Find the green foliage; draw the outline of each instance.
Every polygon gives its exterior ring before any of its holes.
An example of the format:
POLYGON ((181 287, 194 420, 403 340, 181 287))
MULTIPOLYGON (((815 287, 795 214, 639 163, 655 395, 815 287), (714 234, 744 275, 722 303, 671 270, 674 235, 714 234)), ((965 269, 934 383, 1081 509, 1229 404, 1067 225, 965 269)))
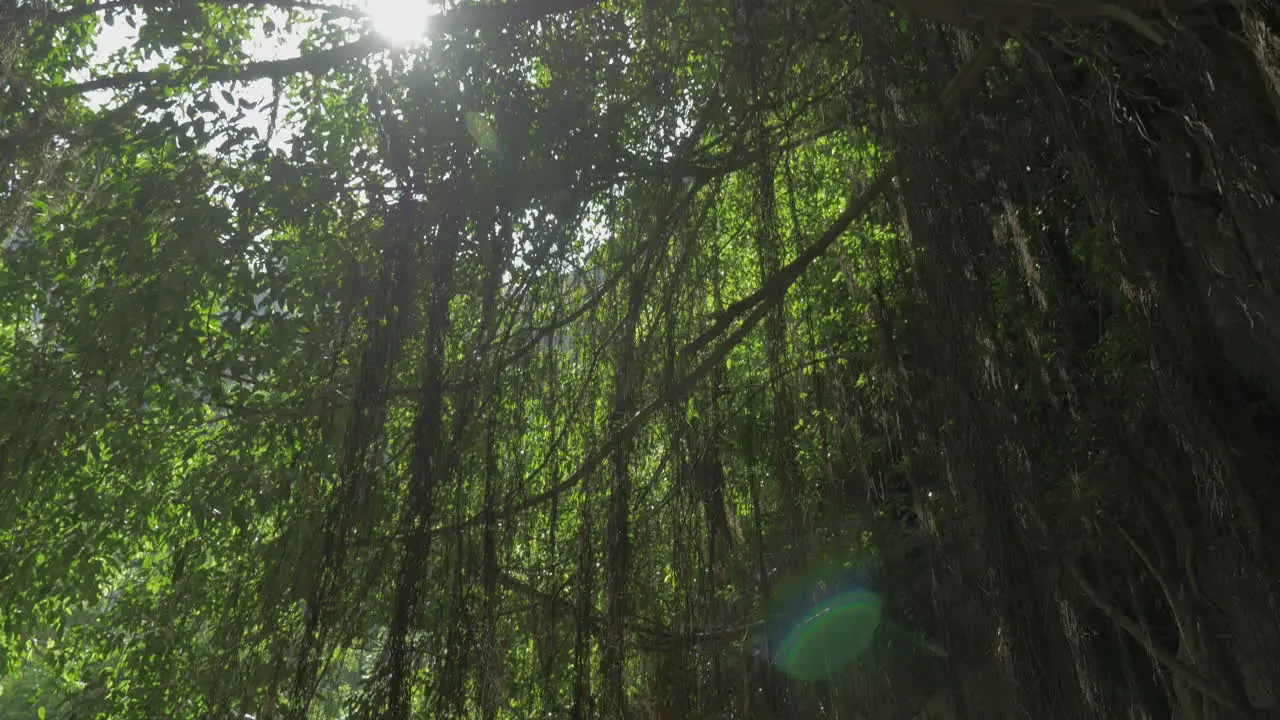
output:
POLYGON ((771 478, 771 434, 785 422, 801 477, 833 477, 844 455, 838 376, 867 365, 869 286, 893 287, 901 266, 892 231, 871 220, 842 242, 839 268, 826 262, 785 300, 785 347, 751 335, 672 404, 684 410, 628 426, 616 392, 634 387, 629 413, 658 402, 697 366, 679 348, 827 224, 855 182, 881 164, 850 89, 849 28, 810 32, 840 9, 817 2, 801 11, 696 4, 677 12, 621 3, 433 38, 427 47, 322 66, 351 36, 346 24, 286 16, 305 36, 293 66, 262 65, 253 45, 281 31, 282 16, 268 4, 146 4, 96 13, 70 5, 26 18, 27 45, 10 71, 26 89, 4 116, 29 115, 56 96, 64 106, 34 123, 5 126, 6 152, 27 179, 8 190, 5 227, 24 238, 2 256, 3 472, 12 498, 0 515, 6 619, 7 697, 75 715, 201 717, 230 709, 317 714, 395 706, 379 683, 397 643, 412 642, 419 689, 412 704, 444 713, 560 714, 607 679, 597 674, 605 604, 602 563, 620 562, 602 534, 613 502, 632 518, 626 598, 628 692, 637 703, 656 693, 647 679, 680 635, 752 623, 767 603, 763 568, 783 565, 784 530, 800 511, 821 519, 814 536, 840 537, 850 518, 771 478), (762 224, 755 211, 754 146, 770 147, 778 215, 762 224), (274 80, 274 98, 249 100, 229 78, 260 67, 274 80), (389 637, 402 597, 428 593, 405 638, 389 637), (137 38, 107 59, 90 53, 94 40, 126 25, 137 38), (411 562, 411 547, 423 542, 411 497, 424 487, 430 548, 411 562), (762 260, 753 236, 768 229, 783 238, 780 257, 762 260), (632 489, 622 499, 599 474, 616 464, 632 489), (119 92, 106 106, 83 104, 78 88, 119 92), (438 417, 440 447, 423 447, 423 423, 438 417), (635 319, 632 351, 619 350, 618 325, 635 319), (783 421, 768 409, 774 395, 795 399, 783 421), (48 146, 57 146, 57 170, 41 166, 48 146), (756 58, 739 53, 746 33, 756 58))
MULTIPOLYGON (((1175 347, 1155 324, 1160 261, 1117 251, 1113 218, 1069 177, 1088 163, 1054 149, 1051 117, 1024 126, 982 105, 980 130, 945 136, 938 158, 921 149, 919 128, 954 69, 957 40, 883 9, 831 3, 518 2, 451 6, 416 47, 392 50, 341 10, 290 2, 50 3, 1 20, 0 119, 0 489, 0 718, 311 717, 720 717, 769 710, 780 716, 914 716, 939 686, 870 692, 880 677, 933 679, 943 672, 932 636, 970 650, 1014 617, 1036 629, 1026 608, 1076 608, 1081 594, 1058 586, 983 613, 977 595, 1052 544, 1068 560, 1100 540, 1104 519, 1147 517, 1114 479, 1137 460, 1129 428, 1159 435, 1160 393, 1179 382, 1151 370, 1150 347, 1175 347), (910 173, 854 219, 837 220, 876 175, 899 161, 910 173), (1034 161, 1049 169, 1032 180, 996 170, 1034 161), (296 45, 297 58, 265 57, 276 37, 296 45), (132 39, 108 56, 93 47, 127 31, 132 39), (834 233, 825 253, 805 259, 824 232, 834 233)), ((997 75, 1025 92, 1015 68, 1040 56, 1022 41, 1006 45, 997 75)))

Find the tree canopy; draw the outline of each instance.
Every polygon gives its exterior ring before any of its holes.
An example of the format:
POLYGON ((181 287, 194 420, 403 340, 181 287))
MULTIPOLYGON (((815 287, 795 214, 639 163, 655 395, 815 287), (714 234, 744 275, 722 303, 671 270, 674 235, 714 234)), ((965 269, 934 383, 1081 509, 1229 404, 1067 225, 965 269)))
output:
POLYGON ((1164 718, 1280 718, 1280 246, 1265 237, 1280 225, 1280 12, 1271 0, 966 1, 902 0, 461 0, 433 6, 420 37, 401 45, 387 35, 409 5, 328 0, 0 0, 0 718, 1164 718))

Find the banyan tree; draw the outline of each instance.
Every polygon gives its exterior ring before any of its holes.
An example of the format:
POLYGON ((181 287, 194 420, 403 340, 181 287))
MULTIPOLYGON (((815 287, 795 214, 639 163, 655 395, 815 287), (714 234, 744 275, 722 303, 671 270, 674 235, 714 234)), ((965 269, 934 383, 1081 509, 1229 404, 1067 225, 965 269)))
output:
POLYGON ((420 36, 393 46, 378 2, 9 0, 0 10, 0 716, 4 718, 1172 718, 1280 718, 1280 243, 1280 10, 1269 0, 469 0, 433 6, 420 36))

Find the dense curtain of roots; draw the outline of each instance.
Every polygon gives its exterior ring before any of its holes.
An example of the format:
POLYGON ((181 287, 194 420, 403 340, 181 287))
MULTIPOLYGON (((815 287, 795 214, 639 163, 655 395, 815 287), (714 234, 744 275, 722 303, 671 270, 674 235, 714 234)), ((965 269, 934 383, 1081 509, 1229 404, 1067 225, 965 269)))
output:
POLYGON ((909 291, 886 340, 894 387, 882 426, 910 462, 910 473, 867 478, 876 493, 897 493, 915 503, 932 492, 949 498, 948 510, 925 524, 928 538, 887 574, 947 650, 946 712, 932 717, 1180 717, 1239 717, 1280 706, 1275 670, 1280 660, 1276 513, 1280 475, 1280 248, 1271 234, 1280 222, 1280 126, 1275 104, 1277 16, 1267 4, 1202 5, 1190 12, 1150 20, 1165 42, 1160 46, 1123 22, 1016 33, 968 123, 929 150, 911 144, 913 78, 950 76, 973 40, 923 26, 910 41, 925 49, 911 67, 891 45, 873 49, 873 65, 888 97, 908 98, 884 113, 886 131, 897 136, 907 163, 894 197, 913 256, 909 291))

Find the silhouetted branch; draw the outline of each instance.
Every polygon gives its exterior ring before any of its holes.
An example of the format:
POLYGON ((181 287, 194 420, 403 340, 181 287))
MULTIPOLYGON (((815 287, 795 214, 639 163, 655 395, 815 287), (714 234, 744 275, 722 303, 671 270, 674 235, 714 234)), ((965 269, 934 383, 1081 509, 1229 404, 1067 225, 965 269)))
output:
MULTIPOLYGON (((198 73, 198 79, 214 83, 237 81, 246 82, 265 79, 277 80, 300 74, 320 75, 389 47, 388 43, 371 33, 346 44, 290 58, 250 62, 238 67, 222 65, 204 69, 182 68, 165 71, 133 71, 96 78, 56 89, 61 94, 72 95, 105 90, 116 90, 146 83, 155 88, 190 81, 192 73, 198 73)), ((426 31, 426 35, 453 35, 523 24, 551 16, 592 7, 599 0, 521 0, 501 5, 475 5, 461 7, 433 17, 426 31)))
MULTIPOLYGON (((355 9, 306 0, 202 0, 191 4, 203 4, 207 5, 272 7, 284 10, 307 10, 327 13, 335 16, 356 19, 365 19, 369 17, 368 13, 355 9)), ((51 12, 38 19, 41 24, 62 24, 95 14, 114 11, 125 11, 137 9, 144 5, 143 0, 107 0, 102 2, 51 12)))

